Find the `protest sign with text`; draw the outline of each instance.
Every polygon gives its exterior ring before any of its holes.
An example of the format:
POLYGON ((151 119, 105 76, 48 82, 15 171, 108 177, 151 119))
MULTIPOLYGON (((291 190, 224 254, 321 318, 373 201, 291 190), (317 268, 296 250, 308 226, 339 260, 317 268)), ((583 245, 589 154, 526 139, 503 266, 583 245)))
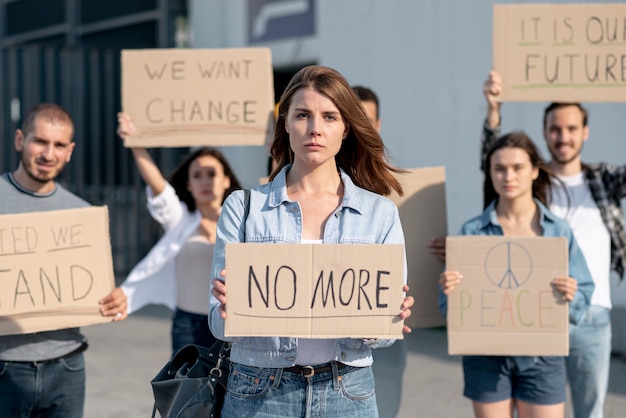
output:
POLYGON ((1 215, 0 220, 0 335, 19 334, 68 328, 112 321, 100 314, 98 301, 114 289, 114 277, 109 235, 108 211, 106 207, 87 207, 89 208, 1 215))
POLYGON ((273 133, 274 85, 270 50, 266 48, 234 48, 230 49, 154 49, 122 51, 122 97, 123 111, 131 116, 136 131, 133 135, 125 138, 125 146, 164 147, 251 145, 265 145, 273 133))
POLYGON ((448 297, 447 325, 449 354, 480 355, 527 355, 534 356, 568 355, 568 305, 560 293, 553 289, 551 282, 554 278, 568 276, 567 238, 480 236, 451 236, 446 239, 446 269, 460 272, 463 278, 448 297))
POLYGON ((276 336, 314 338, 381 338, 402 339, 403 321, 399 316, 403 296, 403 286, 405 274, 404 245, 328 244, 265 244, 239 243, 226 245, 226 262, 228 298, 225 332, 226 336, 276 336))
POLYGON ((504 84, 502 99, 506 101, 606 102, 626 102, 626 3, 608 4, 498 4, 493 6, 493 68, 501 74, 504 84))

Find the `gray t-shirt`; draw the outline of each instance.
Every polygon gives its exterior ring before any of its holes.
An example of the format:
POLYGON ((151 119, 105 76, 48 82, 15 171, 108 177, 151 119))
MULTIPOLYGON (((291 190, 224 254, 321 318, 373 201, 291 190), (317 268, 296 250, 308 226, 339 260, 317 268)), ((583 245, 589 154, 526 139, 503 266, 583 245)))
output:
MULTIPOLYGON (((61 357, 74 351, 86 343, 86 339, 80 332, 79 328, 70 328, 61 330, 24 334, 0 336, 0 360, 9 361, 41 361, 61 357)), ((6 173, 0 176, 0 214, 11 214, 88 207, 89 203, 73 194, 57 183, 54 190, 47 194, 34 193, 23 188, 17 184, 10 173, 6 173)))

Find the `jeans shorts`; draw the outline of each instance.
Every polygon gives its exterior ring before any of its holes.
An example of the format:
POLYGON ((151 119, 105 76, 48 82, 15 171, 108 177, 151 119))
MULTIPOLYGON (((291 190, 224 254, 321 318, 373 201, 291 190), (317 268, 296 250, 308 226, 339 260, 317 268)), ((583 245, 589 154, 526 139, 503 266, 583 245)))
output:
POLYGON ((564 358, 559 356, 530 357, 522 356, 463 356, 464 383, 465 381, 464 396, 474 401, 487 403, 514 399, 537 405, 551 405, 565 402, 566 376, 564 358))

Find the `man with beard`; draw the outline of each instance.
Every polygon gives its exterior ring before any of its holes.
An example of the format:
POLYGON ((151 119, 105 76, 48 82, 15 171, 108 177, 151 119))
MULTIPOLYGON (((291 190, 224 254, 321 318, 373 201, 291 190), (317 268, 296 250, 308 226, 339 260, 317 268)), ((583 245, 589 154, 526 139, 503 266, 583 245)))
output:
MULTIPOLYGON (((42 416, 64 418, 82 418, 84 411, 85 389, 85 370, 83 353, 88 343, 77 327, 58 330, 34 333, 0 336, 0 415, 14 417, 42 416)), ((68 112, 55 104, 44 103, 36 106, 28 112, 23 121, 22 129, 15 130, 15 149, 22 155, 17 170, 0 175, 0 215, 87 207, 88 203, 62 187, 55 180, 70 160, 75 144, 73 140, 74 124, 68 112)), ((99 301, 101 314, 117 321, 126 318, 126 297, 119 287, 99 301)))
MULTIPOLYGON (((580 245, 594 280, 595 288, 588 313, 579 324, 570 324, 570 350, 566 363, 575 418, 594 418, 603 417, 604 403, 608 389, 611 347, 611 319, 610 271, 615 270, 622 279, 624 273, 626 250, 626 241, 624 217, 619 201, 626 196, 626 166, 612 166, 605 163, 586 164, 581 161, 581 151, 589 136, 588 115, 584 107, 577 103, 551 103, 544 111, 543 132, 551 157, 549 165, 563 184, 554 184, 550 198, 550 210, 567 221, 572 228, 576 239, 580 245)), ((491 71, 482 89, 487 102, 487 112, 482 141, 482 171, 486 169, 484 159, 491 145, 500 135, 500 115, 502 80, 497 72, 491 71)))

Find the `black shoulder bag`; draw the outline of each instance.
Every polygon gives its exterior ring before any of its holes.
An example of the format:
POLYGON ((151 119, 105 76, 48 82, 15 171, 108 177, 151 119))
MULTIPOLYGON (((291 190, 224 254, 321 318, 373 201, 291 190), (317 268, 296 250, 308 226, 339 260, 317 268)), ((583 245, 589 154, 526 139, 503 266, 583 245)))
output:
MULTIPOLYGON (((151 417, 155 418, 157 410, 161 418, 192 418, 219 417, 225 395, 230 363, 229 359, 230 343, 218 340, 211 348, 190 344, 182 347, 151 381, 155 401, 151 417)), ((244 216, 243 221, 245 242, 245 225, 250 208, 250 189, 244 189, 244 216)))

